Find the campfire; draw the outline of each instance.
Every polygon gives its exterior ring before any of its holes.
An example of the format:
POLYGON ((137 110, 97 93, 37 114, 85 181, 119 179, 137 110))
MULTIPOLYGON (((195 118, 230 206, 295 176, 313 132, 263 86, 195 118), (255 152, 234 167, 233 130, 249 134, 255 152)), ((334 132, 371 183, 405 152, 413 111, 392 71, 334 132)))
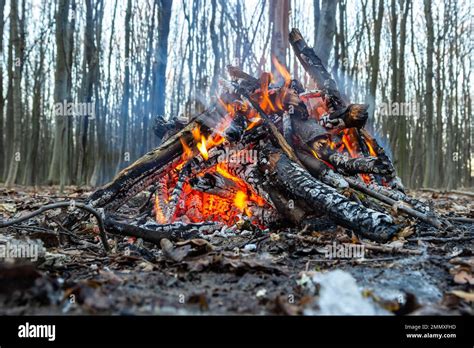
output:
POLYGON ((185 124, 158 119, 155 129, 162 138, 162 145, 147 154, 121 172, 114 180, 91 195, 88 204, 95 208, 103 208, 106 213, 105 225, 107 231, 123 235, 132 235, 157 242, 162 238, 182 238, 201 233, 207 233, 246 222, 261 229, 290 224, 298 226, 323 216, 353 231, 360 237, 380 241, 388 241, 400 228, 400 223, 390 214, 395 211, 438 227, 442 224, 440 218, 426 205, 406 195, 390 159, 374 137, 365 128, 368 117, 368 105, 351 103, 339 91, 336 84, 315 53, 307 44, 297 29, 293 29, 289 39, 294 52, 305 70, 316 84, 316 90, 308 90, 298 81, 274 58, 274 64, 278 70, 278 77, 266 72, 257 78, 234 66, 228 66, 229 79, 221 82, 222 92, 212 106, 185 124), (129 199, 145 189, 152 194, 154 221, 128 222, 112 214, 129 199))

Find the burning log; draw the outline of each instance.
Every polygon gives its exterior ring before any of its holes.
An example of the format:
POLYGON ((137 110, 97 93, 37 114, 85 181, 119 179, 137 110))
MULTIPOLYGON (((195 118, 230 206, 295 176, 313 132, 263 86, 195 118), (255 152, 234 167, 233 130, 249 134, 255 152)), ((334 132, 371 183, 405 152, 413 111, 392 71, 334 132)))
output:
POLYGON ((279 184, 284 187, 291 196, 304 201, 316 211, 323 211, 335 221, 336 223, 353 230, 361 236, 378 241, 385 242, 397 232, 398 228, 394 223, 390 216, 367 208, 349 200, 331 187, 316 180, 306 171, 299 165, 291 161, 282 153, 270 148, 266 148, 266 157, 262 160, 265 164, 266 172, 277 180, 279 184))
POLYGON ((362 173, 381 174, 386 175, 392 173, 392 168, 389 163, 385 162, 378 157, 359 157, 351 158, 346 154, 342 154, 330 148, 327 144, 327 139, 319 139, 313 143, 312 148, 316 153, 319 158, 329 163, 339 172, 347 176, 362 173))
POLYGON ((386 154, 384 149, 378 143, 375 138, 370 135, 365 129, 361 129, 360 132, 364 138, 368 140, 371 145, 376 156, 384 161, 384 162, 389 163, 392 169, 392 174, 388 176, 389 181, 388 182, 389 187, 390 187, 404 193, 404 187, 399 177, 396 176, 396 172, 390 159, 386 154))
POLYGON ((190 123, 189 125, 166 141, 159 147, 149 152, 131 165, 120 172, 112 182, 99 189, 92 194, 87 202, 94 207, 107 207, 108 210, 115 210, 123 204, 129 198, 144 190, 153 183, 159 180, 163 173, 168 169, 170 164, 178 160, 183 151, 180 138, 189 143, 192 139, 191 131, 194 125, 190 123))
POLYGON ((368 109, 369 105, 365 104, 351 104, 346 107, 343 107, 329 114, 323 115, 319 121, 321 125, 327 129, 334 130, 341 130, 347 128, 363 128, 367 122, 368 116, 368 109))
POLYGON ((227 70, 230 76, 234 79, 240 81, 240 87, 244 89, 248 92, 251 93, 255 91, 256 89, 260 88, 261 84, 259 80, 248 74, 243 71, 237 67, 231 65, 227 65, 227 70))
POLYGON ((220 116, 216 117, 215 106, 200 114, 190 121, 187 126, 172 136, 157 148, 149 152, 132 164, 120 172, 113 181, 93 193, 88 200, 88 204, 94 207, 103 207, 108 210, 113 211, 117 209, 130 198, 142 191, 152 184, 158 181, 161 176, 170 168, 170 164, 175 163, 179 161, 179 157, 183 155, 183 144, 190 144, 193 139, 192 131, 201 124, 211 127, 216 126, 220 120, 220 116))
POLYGON ((297 155, 305 167, 312 175, 328 185, 336 188, 343 189, 349 186, 344 177, 336 173, 321 161, 313 156, 304 151, 297 151, 297 155))
POLYGON ((289 41, 294 51, 296 56, 304 68, 316 84, 319 89, 324 92, 328 99, 329 106, 334 110, 336 110, 344 107, 346 103, 344 98, 339 91, 335 82, 321 61, 312 48, 309 47, 298 29, 292 29, 289 35, 289 41))
POLYGON ((362 154, 365 156, 371 155, 380 159, 384 166, 389 167, 384 170, 386 180, 391 187, 403 192, 403 186, 400 180, 397 176, 391 160, 386 155, 384 151, 370 135, 363 128, 368 117, 366 104, 348 104, 347 100, 338 90, 337 85, 316 54, 313 49, 309 47, 297 28, 290 31, 289 40, 296 56, 321 91, 327 106, 326 113, 319 116, 319 123, 329 130, 336 130, 355 129, 351 133, 356 139, 362 154))
POLYGON ((196 190, 219 196, 220 197, 228 199, 233 199, 239 190, 238 186, 235 182, 230 179, 226 178, 220 174, 216 173, 207 173, 202 176, 198 176, 191 179, 190 182, 191 187, 196 190))

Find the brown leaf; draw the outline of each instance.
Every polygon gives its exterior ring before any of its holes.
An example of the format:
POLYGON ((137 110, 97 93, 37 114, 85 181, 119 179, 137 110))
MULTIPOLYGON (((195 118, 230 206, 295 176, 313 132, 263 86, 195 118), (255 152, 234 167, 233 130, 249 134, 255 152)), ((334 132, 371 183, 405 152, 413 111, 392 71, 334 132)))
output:
POLYGON ((461 270, 461 271, 454 275, 454 282, 458 284, 465 284, 469 283, 470 285, 474 285, 474 279, 473 275, 469 273, 464 270, 461 270))
POLYGON ((398 232, 397 236, 400 238, 405 238, 413 234, 414 234, 415 230, 414 231, 414 226, 406 226, 398 232))
POLYGON ((470 293, 463 291, 458 290, 454 290, 450 292, 458 297, 463 299, 469 302, 474 302, 474 293, 470 293))
POLYGON ((165 238, 160 241, 160 245, 163 252, 164 256, 173 261, 177 262, 181 262, 189 253, 192 248, 193 247, 189 245, 185 245, 181 247, 175 248, 172 242, 165 238))

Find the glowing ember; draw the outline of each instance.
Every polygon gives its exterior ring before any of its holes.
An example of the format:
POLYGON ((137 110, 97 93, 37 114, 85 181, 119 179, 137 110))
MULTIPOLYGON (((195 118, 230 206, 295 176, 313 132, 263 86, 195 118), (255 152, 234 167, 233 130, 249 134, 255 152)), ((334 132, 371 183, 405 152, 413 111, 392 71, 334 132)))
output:
POLYGON ((165 216, 163 210, 162 212, 161 206, 158 195, 155 195, 155 203, 154 208, 155 206, 155 211, 156 221, 161 224, 163 224, 167 223, 167 220, 165 216))

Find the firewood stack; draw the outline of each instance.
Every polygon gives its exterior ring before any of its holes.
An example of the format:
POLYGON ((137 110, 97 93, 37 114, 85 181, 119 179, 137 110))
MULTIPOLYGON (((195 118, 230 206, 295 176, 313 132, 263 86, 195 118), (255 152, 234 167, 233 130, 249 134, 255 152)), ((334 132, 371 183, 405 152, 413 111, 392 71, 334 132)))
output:
POLYGON ((234 66, 228 66, 229 81, 222 81, 222 93, 213 106, 190 120, 188 124, 168 123, 161 119, 155 131, 164 137, 161 146, 151 151, 118 174, 114 180, 91 195, 87 204, 95 208, 103 208, 107 217, 105 223, 108 232, 124 235, 136 235, 155 242, 172 233, 173 238, 185 238, 218 229, 224 225, 233 226, 243 219, 263 229, 284 222, 297 226, 313 218, 324 216, 353 231, 360 237, 382 242, 388 241, 401 227, 390 214, 394 210, 440 228, 440 219, 426 205, 407 196, 391 161, 374 137, 365 128, 368 116, 368 105, 349 103, 339 91, 336 84, 315 53, 307 44, 297 29, 293 29, 288 40, 303 67, 316 84, 317 89, 308 91, 274 59, 283 83, 273 83, 275 78, 268 73, 256 78, 234 66), (130 198, 146 189, 154 194, 153 212, 156 222, 129 225, 113 216, 114 212, 130 198))

